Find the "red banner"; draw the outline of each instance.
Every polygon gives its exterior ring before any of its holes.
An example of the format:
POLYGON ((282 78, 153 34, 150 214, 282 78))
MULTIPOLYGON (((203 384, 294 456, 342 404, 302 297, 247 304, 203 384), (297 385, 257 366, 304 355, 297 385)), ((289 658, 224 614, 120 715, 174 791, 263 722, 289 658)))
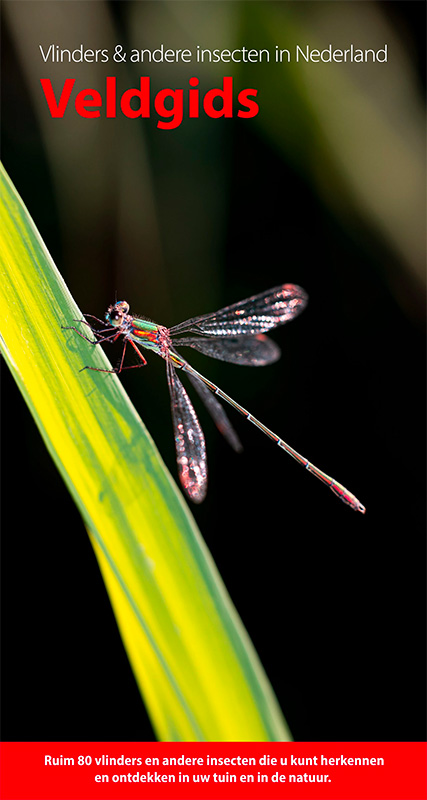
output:
POLYGON ((128 800, 139 798, 146 800, 192 800, 247 800, 281 800, 427 800, 426 743, 240 743, 48 742, 26 743, 6 742, 1 745, 1 800, 128 800))

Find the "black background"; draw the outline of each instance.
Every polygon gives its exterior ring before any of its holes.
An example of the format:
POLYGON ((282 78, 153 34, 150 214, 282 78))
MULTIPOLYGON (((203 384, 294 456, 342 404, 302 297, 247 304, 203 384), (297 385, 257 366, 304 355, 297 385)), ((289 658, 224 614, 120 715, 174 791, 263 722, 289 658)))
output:
MULTIPOLYGON (((165 260, 172 299, 170 319, 158 318, 163 308, 134 307, 167 326, 284 282, 296 282, 307 290, 311 302, 298 320, 272 334, 284 353, 279 363, 262 371, 223 365, 194 355, 191 362, 297 449, 353 491, 367 507, 366 516, 354 513, 251 426, 229 412, 245 448, 241 456, 230 452, 195 399, 208 442, 209 494, 203 506, 193 508, 195 518, 262 661, 296 740, 416 740, 425 738, 425 592, 424 529, 425 355, 423 323, 424 298, 418 286, 400 271, 399 259, 358 215, 346 229, 328 209, 299 170, 259 137, 255 126, 230 125, 224 235, 218 246, 222 271, 215 279, 215 304, 209 305, 202 264, 199 284, 191 283, 184 261, 186 250, 180 243, 181 260, 174 261, 173 227, 165 230, 165 260), (393 274, 394 291, 385 277, 385 263, 393 274)), ((124 651, 86 531, 5 365, 2 369, 3 640, 3 740, 148 740, 154 737, 124 651)), ((64 253, 53 186, 45 150, 8 27, 4 30, 3 161, 82 310, 101 315, 117 289, 122 294, 120 266, 106 240, 101 282, 94 273, 85 283, 82 265, 64 253)), ((123 375, 123 381, 174 477, 175 468, 167 386, 162 362, 151 357, 148 370, 123 375)), ((422 82, 424 8, 422 3, 388 3, 384 11, 396 29, 402 29, 422 82)), ((147 135, 154 170, 166 175, 185 144, 177 130, 156 150, 158 131, 151 125, 147 135)), ((190 213, 180 236, 188 241, 187 258, 197 260, 197 236, 190 213)), ((159 181, 156 192, 167 194, 167 181, 159 181)), ((120 3, 111 6, 120 25, 120 3)))

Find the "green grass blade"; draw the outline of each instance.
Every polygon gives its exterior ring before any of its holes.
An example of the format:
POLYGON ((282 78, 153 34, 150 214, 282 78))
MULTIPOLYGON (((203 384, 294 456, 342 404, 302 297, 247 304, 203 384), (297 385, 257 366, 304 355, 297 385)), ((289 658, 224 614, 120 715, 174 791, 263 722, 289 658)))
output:
POLYGON ((81 315, 47 251, 27 211, 6 174, 2 171, 0 258, 1 271, 0 314, 1 349, 38 426, 42 436, 87 525, 138 684, 158 736, 165 740, 262 740, 290 740, 290 734, 262 668, 187 507, 166 470, 153 443, 116 376, 80 370, 83 365, 109 367, 105 355, 72 332, 60 329, 81 315))

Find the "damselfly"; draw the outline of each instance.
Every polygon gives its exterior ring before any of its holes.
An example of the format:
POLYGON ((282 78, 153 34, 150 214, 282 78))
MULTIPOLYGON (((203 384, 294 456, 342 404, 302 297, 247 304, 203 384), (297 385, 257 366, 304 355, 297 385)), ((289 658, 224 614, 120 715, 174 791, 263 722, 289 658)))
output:
POLYGON ((343 486, 315 466, 253 416, 248 411, 190 365, 176 349, 183 346, 190 347, 216 359, 248 366, 263 366, 275 362, 280 356, 279 347, 264 334, 268 331, 296 317, 306 306, 307 296, 303 289, 293 284, 285 284, 226 307, 216 312, 193 318, 169 328, 130 314, 130 305, 125 301, 119 301, 110 306, 105 315, 105 322, 92 315, 84 316, 108 327, 96 328, 86 319, 79 321, 89 326, 95 339, 86 336, 76 328, 72 327, 80 336, 95 345, 116 341, 123 336, 123 349, 118 366, 112 370, 103 370, 93 367, 82 367, 98 371, 119 373, 126 369, 144 366, 147 362, 139 347, 153 351, 165 360, 170 394, 176 453, 179 477, 184 490, 191 500, 198 503, 204 499, 207 491, 207 467, 205 439, 195 411, 186 391, 175 370, 180 369, 187 374, 190 381, 206 405, 220 431, 236 451, 241 450, 241 444, 223 408, 216 399, 216 395, 233 407, 326 485, 344 502, 355 510, 365 513, 365 507, 343 486), (136 365, 123 366, 128 343, 135 350, 139 360, 136 365))

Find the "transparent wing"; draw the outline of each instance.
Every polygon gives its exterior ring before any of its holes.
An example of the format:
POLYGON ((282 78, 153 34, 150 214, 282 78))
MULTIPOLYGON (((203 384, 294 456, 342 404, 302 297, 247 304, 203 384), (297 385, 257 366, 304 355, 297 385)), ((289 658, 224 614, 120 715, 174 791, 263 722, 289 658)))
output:
POLYGON ((202 502, 206 496, 207 486, 207 465, 205 439, 198 419, 192 404, 171 362, 167 358, 167 376, 171 400, 171 406, 178 471, 180 480, 184 490, 191 500, 196 503, 202 502))
POLYGON ((171 328, 169 332, 172 336, 186 332, 218 337, 232 337, 246 335, 256 335, 267 331, 292 319, 304 309, 308 299, 304 290, 298 286, 291 284, 284 284, 229 306, 216 312, 190 319, 171 328))
POLYGON ((190 373, 186 373, 193 386, 205 404, 217 427, 233 449, 237 452, 241 452, 243 448, 239 439, 223 407, 217 400, 211 391, 206 387, 204 383, 190 373))
POLYGON ((280 349, 277 344, 264 335, 260 334, 256 336, 228 338, 211 338, 191 337, 173 338, 173 343, 175 347, 188 346, 210 357, 220 360, 246 366, 262 366, 273 363, 280 358, 280 349))

